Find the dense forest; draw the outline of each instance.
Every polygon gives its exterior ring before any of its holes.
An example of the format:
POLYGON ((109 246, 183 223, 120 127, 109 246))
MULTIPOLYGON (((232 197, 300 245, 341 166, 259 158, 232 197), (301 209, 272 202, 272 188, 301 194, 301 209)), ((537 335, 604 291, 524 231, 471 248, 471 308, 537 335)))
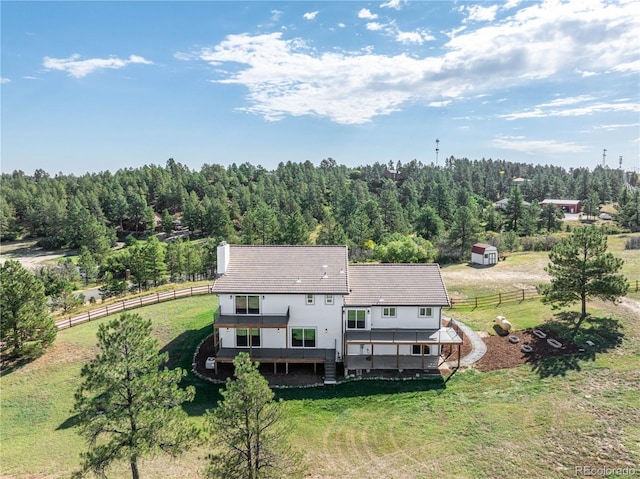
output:
MULTIPOLYGON (((140 289, 163 278, 182 279, 212 272, 216 244, 223 239, 233 243, 256 244, 348 244, 353 260, 408 261, 454 261, 466 256, 472 243, 479 240, 501 245, 506 251, 524 247, 549 247, 549 233, 562 230, 561 213, 552 206, 540 208, 539 203, 546 198, 581 199, 585 218, 597 218, 600 206, 611 202, 615 207, 614 220, 618 228, 638 229, 640 211, 638 190, 626 188, 622 171, 602 167, 574 169, 500 161, 449 158, 443 168, 414 161, 346 167, 329 158, 319 164, 286 162, 271 171, 248 163, 226 166, 206 164, 197 172, 169 158, 164 167, 153 165, 76 176, 61 174, 52 176, 40 169, 30 176, 21 171, 2 174, 0 205, 0 228, 2 239, 35 238, 46 248, 79 248, 79 265, 88 273, 118 277, 128 268, 140 289), (118 240, 127 242, 126 254, 111 251, 118 240), (503 210, 495 209, 496 200, 508 199, 503 210), (136 241, 153 236, 161 241, 136 241)), ((639 178, 632 174, 626 180, 635 186, 639 178)))

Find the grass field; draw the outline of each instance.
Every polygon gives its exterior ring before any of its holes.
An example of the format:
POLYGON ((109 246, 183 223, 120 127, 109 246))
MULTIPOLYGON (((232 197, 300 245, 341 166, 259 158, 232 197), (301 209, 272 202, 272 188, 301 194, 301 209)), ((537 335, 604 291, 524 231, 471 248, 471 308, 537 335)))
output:
MULTIPOLYGON (((588 305, 594 319, 584 325, 595 334, 600 324, 615 324, 620 343, 592 356, 557 358, 542 365, 479 373, 472 370, 457 373, 445 383, 443 378, 395 382, 365 381, 316 388, 276 390, 278 397, 284 400, 285 418, 293 424, 290 442, 304 453, 310 478, 411 478, 456 477, 463 478, 576 477, 575 467, 640 467, 640 318, 629 307, 593 302, 588 305)), ((94 355, 95 334, 100 320, 61 331, 53 349, 40 359, 12 370, 4 370, 0 379, 1 408, 0 435, 0 478, 67 478, 77 465, 84 444, 74 430, 71 410, 82 364, 94 355)), ((195 346, 210 333, 214 302, 209 295, 172 301, 134 311, 153 319, 154 333, 170 356, 171 365, 190 369, 195 346)), ((481 295, 518 283, 524 284, 546 264, 546 253, 520 254, 510 256, 484 283, 472 275, 480 271, 489 274, 494 269, 474 270, 462 265, 442 269, 449 290, 481 295)), ((555 313, 535 299, 461 312, 452 310, 447 313, 488 332, 496 314, 505 314, 518 330, 553 319, 555 313)), ((151 458, 140 464, 143 477, 181 478, 198 476, 203 468, 207 447, 196 444, 188 454, 175 460, 163 457, 151 458)), ((219 400, 218 387, 190 375, 187 381, 197 387, 196 401, 185 408, 193 421, 201 424, 203 412, 219 400)), ((608 243, 615 254, 626 255, 625 274, 640 274, 640 254, 619 249, 623 242, 612 237, 608 243)), ((127 477, 127 467, 116 468, 109 477, 127 477)))

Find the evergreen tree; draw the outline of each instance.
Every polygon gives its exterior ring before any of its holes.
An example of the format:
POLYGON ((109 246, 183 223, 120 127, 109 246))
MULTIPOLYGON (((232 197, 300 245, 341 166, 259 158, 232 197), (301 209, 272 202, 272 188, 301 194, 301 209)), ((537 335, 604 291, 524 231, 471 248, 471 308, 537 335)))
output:
POLYGON ((223 398, 215 409, 208 411, 206 418, 206 429, 211 438, 211 444, 214 451, 209 457, 208 478, 217 479, 266 479, 302 477, 304 471, 299 454, 287 446, 280 403, 274 400, 274 395, 267 382, 258 370, 258 363, 253 363, 247 353, 241 353, 234 359, 235 379, 229 378, 221 394, 223 398))
POLYGON ((104 475, 113 462, 123 460, 129 463, 132 479, 139 478, 138 460, 159 450, 175 456, 184 451, 198 435, 196 428, 190 424, 181 406, 184 402, 191 401, 196 393, 192 386, 183 391, 178 385, 186 373, 183 369, 160 368, 168 359, 168 353, 159 354, 157 342, 152 336, 151 321, 142 319, 138 314, 123 313, 120 317, 100 326, 97 334, 99 354, 81 369, 82 383, 76 392, 74 410, 77 414, 80 433, 88 442, 89 450, 82 454, 82 466, 78 475, 91 471, 100 476, 104 475))
POLYGON ((546 203, 542 209, 541 216, 542 227, 549 233, 561 230, 562 223, 561 219, 565 216, 561 209, 556 208, 554 204, 550 203, 546 203))
POLYGON ((219 240, 227 239, 233 235, 233 225, 230 218, 228 207, 217 198, 212 200, 207 197, 206 196, 204 204, 205 212, 203 228, 205 233, 219 240))
POLYGON ((149 238, 144 246, 144 253, 145 267, 149 280, 154 282, 154 287, 162 283, 166 280, 167 270, 165 260, 165 245, 159 241, 156 235, 149 238))
POLYGON ((329 207, 325 207, 324 221, 321 227, 316 240, 316 244, 323 245, 342 245, 346 244, 348 240, 345 232, 341 225, 336 220, 329 207))
POLYGON ((298 209, 286 218, 283 231, 282 232, 281 243, 290 245, 307 244, 309 240, 309 233, 307 225, 302 214, 299 209, 298 209))
POLYGON ((10 241, 18 239, 20 235, 20 227, 17 219, 15 207, 7 201, 4 195, 0 195, 0 240, 10 241))
POLYGON ((450 246, 457 250, 460 258, 465 258, 471 254, 471 246, 477 241, 480 230, 479 222, 475 214, 472 209, 466 206, 462 206, 457 209, 448 237, 450 246))
POLYGON ((592 217, 594 218, 598 216, 599 212, 600 200, 599 196, 597 192, 592 190, 588 194, 583 204, 582 208, 582 212, 588 217, 592 217))
POLYGON ((16 261, 10 260, 0 266, 0 341, 3 350, 10 350, 13 356, 37 356, 56 339, 56 327, 47 310, 47 304, 43 284, 16 261))
POLYGON ((242 224, 243 228, 243 243, 248 244, 256 244, 267 245, 276 244, 279 236, 279 226, 276 214, 274 210, 264 202, 260 201, 252 208, 246 214, 242 224))
POLYGON ((89 281, 95 278, 97 273, 97 267, 98 265, 94 257, 86 246, 81 246, 79 250, 79 254, 77 263, 80 273, 85 279, 85 285, 89 285, 89 281))
POLYGON ((627 227, 633 232, 640 230, 640 190, 635 190, 632 194, 628 195, 628 198, 622 205, 616 218, 618 223, 622 226, 627 227))
POLYGON ((173 218, 169 212, 168 209, 165 208, 162 213, 161 217, 161 221, 160 225, 163 232, 168 235, 172 233, 173 229, 173 218))
POLYGON ((523 215, 524 206, 523 201, 523 197, 520 188, 516 186, 512 188, 506 207, 506 215, 509 229, 513 231, 519 231, 519 223, 523 215))
POLYGON ((417 217, 415 223, 416 232, 425 239, 432 241, 439 238, 444 230, 444 222, 438 215, 435 209, 431 206, 427 204, 420 209, 417 217))
POLYGON ((613 301, 626 294, 628 287, 627 281, 623 275, 619 273, 624 261, 607 252, 607 237, 601 229, 594 227, 583 227, 575 229, 570 237, 555 245, 549 254, 550 262, 545 269, 552 276, 551 284, 543 290, 544 297, 543 302, 551 304, 554 309, 580 302, 581 306, 580 323, 587 316, 586 303, 588 298, 595 297, 605 301, 613 301))
POLYGON ((522 236, 532 236, 536 234, 538 230, 538 226, 540 215, 540 208, 537 202, 535 202, 530 205, 523 208, 518 227, 518 233, 522 236))
POLYGON ((429 196, 429 204, 432 205, 439 217, 446 223, 451 221, 453 217, 453 202, 450 190, 442 183, 438 183, 429 196))
POLYGON ((184 261, 184 250, 182 241, 179 237, 176 241, 170 241, 167 245, 165 256, 165 261, 168 273, 172 281, 179 280, 185 272, 184 261))

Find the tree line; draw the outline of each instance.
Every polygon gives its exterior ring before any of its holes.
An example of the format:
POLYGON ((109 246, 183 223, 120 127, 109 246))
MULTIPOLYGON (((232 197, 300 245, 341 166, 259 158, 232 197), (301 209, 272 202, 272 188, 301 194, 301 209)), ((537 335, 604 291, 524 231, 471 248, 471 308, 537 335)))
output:
MULTIPOLYGON (((2 195, 0 199, 0 229, 3 240, 25 237, 38 238, 44 248, 85 247, 97 263, 101 263, 118 238, 160 231, 170 234, 179 226, 193 234, 247 244, 348 244, 356 252, 368 245, 384 245, 392 234, 416 235, 432 243, 447 256, 459 257, 458 248, 447 248, 452 230, 454 239, 468 235, 462 226, 467 224, 476 233, 511 231, 522 237, 559 228, 554 212, 524 207, 523 202, 538 203, 547 198, 566 198, 583 200, 586 215, 596 216, 599 204, 617 201, 622 205, 620 219, 622 226, 638 228, 638 194, 625 189, 621 171, 597 166, 594 171, 500 161, 459 159, 450 157, 443 168, 417 162, 364 165, 350 169, 329 157, 316 166, 311 163, 281 163, 272 171, 247 163, 226 166, 205 164, 197 172, 169 158, 164 167, 155 165, 74 176, 61 174, 51 176, 40 169, 30 176, 21 171, 2 174, 2 195), (496 212, 493 202, 508 197, 510 209, 496 212), (525 178, 515 187, 514 178, 525 178)), ((631 175, 628 182, 637 185, 637 176, 631 175)))

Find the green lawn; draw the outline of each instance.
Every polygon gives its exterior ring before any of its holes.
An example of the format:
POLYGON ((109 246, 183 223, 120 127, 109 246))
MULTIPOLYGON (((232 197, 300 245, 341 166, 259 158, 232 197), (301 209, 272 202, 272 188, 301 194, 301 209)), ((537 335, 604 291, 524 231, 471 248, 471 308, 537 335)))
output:
MULTIPOLYGON (((597 354, 556 359, 537 366, 525 365, 513 369, 481 373, 470 370, 458 373, 445 383, 443 379, 388 382, 374 381, 351 382, 336 386, 277 390, 277 396, 284 400, 285 418, 293 425, 290 442, 303 452, 312 478, 396 478, 575 477, 575 466, 640 467, 640 320, 630 309, 594 301, 588 305, 594 319, 584 324, 587 333, 606 344, 597 354)), ((0 477, 41 478, 67 477, 78 464, 78 454, 85 446, 74 430, 71 408, 82 364, 93 356, 98 320, 60 332, 54 348, 41 359, 11 371, 4 371, 0 381, 1 406, 0 437, 0 477)), ((134 311, 153 319, 155 334, 169 353, 171 364, 190 369, 194 348, 211 331, 214 297, 204 295, 151 306, 134 311)), ((558 318, 536 299, 450 314, 481 330, 490 331, 495 314, 504 314, 518 330, 558 318)), ((199 476, 203 468, 206 448, 195 444, 190 453, 176 460, 158 456, 142 462, 142 477, 182 478, 199 476)), ((214 406, 219 397, 217 387, 189 375, 188 382, 197 386, 196 402, 186 407, 193 421, 200 423, 204 410, 214 406)), ((524 252, 508 259, 500 271, 507 274, 511 263, 514 271, 529 267, 524 252)), ((450 275, 446 285, 453 290, 465 290, 473 280, 450 275)), ((638 271, 640 260, 637 255, 628 254, 628 271, 638 271)), ((117 468, 110 477, 126 477, 127 467, 117 468)), ((543 258, 537 253, 530 257, 538 265, 543 258)), ((610 240, 611 250, 618 242, 610 240)))

